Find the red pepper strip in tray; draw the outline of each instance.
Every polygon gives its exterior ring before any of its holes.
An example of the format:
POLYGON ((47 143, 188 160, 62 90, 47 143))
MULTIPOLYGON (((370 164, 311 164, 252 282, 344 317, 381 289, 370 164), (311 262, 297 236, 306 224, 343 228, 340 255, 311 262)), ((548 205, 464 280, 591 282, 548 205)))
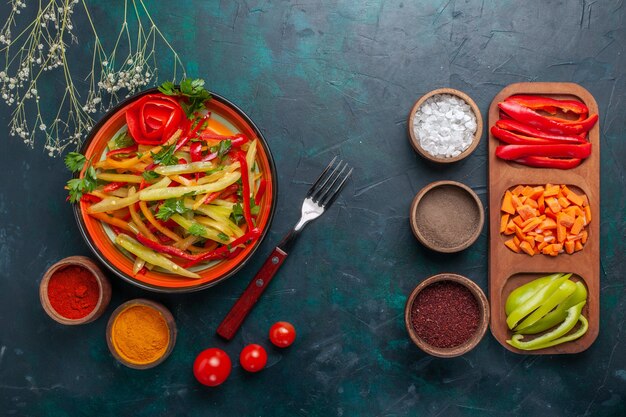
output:
POLYGON ((174 247, 166 245, 163 245, 148 238, 140 233, 135 236, 139 242, 145 246, 155 251, 172 255, 184 259, 189 260, 193 260, 197 257, 186 252, 174 247))
POLYGON ((255 228, 235 240, 227 245, 222 246, 215 250, 197 255, 191 255, 195 257, 195 259, 182 266, 184 268, 188 268, 197 264, 197 263, 209 260, 221 259, 236 255, 235 252, 231 253, 229 248, 244 244, 250 240, 254 240, 260 236, 260 229, 255 228))
POLYGON ((112 182, 110 183, 109 183, 103 187, 103 191, 109 193, 118 189, 126 185, 128 183, 124 182, 112 182))
POLYGON ((110 151, 109 150, 106 154, 107 158, 117 155, 124 154, 129 154, 138 150, 138 146, 137 144, 127 147, 118 149, 110 151))
POLYGON ((506 100, 514 101, 528 108, 536 110, 536 109, 540 109, 552 114, 556 114, 556 109, 560 109, 565 113, 571 112, 579 115, 584 114, 584 115, 588 114, 588 108, 584 103, 574 100, 559 100, 547 97, 535 95, 515 95, 507 98, 506 100))
MULTIPOLYGON (((503 135, 502 131, 515 135, 522 138, 536 140, 541 139, 543 143, 552 143, 556 142, 565 143, 577 143, 586 142, 585 138, 580 136, 567 136, 555 135, 544 132, 526 124, 517 121, 512 119, 507 119, 503 120, 498 120, 495 125, 491 130, 492 134, 498 138, 508 143, 512 143, 497 135, 494 129, 497 129, 497 133, 503 135)), ((532 142, 536 144, 540 142, 532 142)))
POLYGON ((493 136, 505 143, 516 145, 543 145, 563 143, 577 144, 580 143, 586 143, 586 141, 581 141, 576 137, 571 137, 577 139, 574 141, 557 141, 531 136, 526 136, 500 128, 497 126, 493 126, 490 130, 493 136))
POLYGON ((499 158, 506 160, 514 160, 525 157, 530 156, 557 157, 564 157, 584 159, 588 157, 591 153, 591 143, 583 144, 557 144, 517 145, 505 145, 496 147, 495 155, 499 158))
POLYGON ((543 168, 548 168, 561 169, 565 170, 574 168, 578 166, 583 160, 579 158, 555 158, 540 156, 527 156, 513 160, 515 162, 529 166, 543 168))
POLYGON ((599 116, 595 114, 582 121, 573 123, 566 123, 548 118, 514 101, 504 101, 497 104, 499 108, 513 118, 521 122, 526 123, 538 129, 548 132, 566 136, 577 135, 583 132, 589 131, 595 124, 599 116))

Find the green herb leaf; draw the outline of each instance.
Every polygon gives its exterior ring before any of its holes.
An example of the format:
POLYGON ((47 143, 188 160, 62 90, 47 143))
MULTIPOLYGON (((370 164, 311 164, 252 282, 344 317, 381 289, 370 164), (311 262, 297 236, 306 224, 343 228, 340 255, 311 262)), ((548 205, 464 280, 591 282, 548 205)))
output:
POLYGON ((150 170, 148 171, 144 171, 142 174, 143 178, 148 181, 151 181, 156 179, 159 178, 160 175, 155 172, 155 171, 150 170))
POLYGON ((194 223, 189 227, 188 232, 192 235, 197 236, 201 236, 207 233, 205 227, 197 223, 194 223))
POLYGON ((178 159, 174 156, 175 144, 171 144, 173 145, 163 147, 159 152, 155 154, 156 153, 150 152, 153 157, 153 161, 155 164, 170 165, 174 165, 178 164, 178 159))
POLYGON ((77 172, 81 170, 87 160, 85 156, 77 152, 70 152, 65 156, 64 162, 67 168, 72 172, 77 172))
POLYGON ((217 148, 218 158, 222 158, 225 155, 231 150, 232 146, 232 141, 229 139, 225 140, 223 140, 219 142, 219 144, 217 148))
POLYGON ((218 235, 218 238, 223 241, 227 241, 229 240, 229 236, 225 234, 222 232, 221 231, 218 235))
POLYGON ((157 218, 164 221, 168 220, 173 214, 184 214, 190 210, 186 208, 182 199, 167 199, 159 208, 159 210, 156 215, 157 218))
POLYGON ((132 146, 136 143, 127 131, 124 131, 119 133, 115 136, 113 140, 114 148, 110 150, 120 149, 132 146))
POLYGON ((242 204, 238 203, 233 206, 231 215, 230 216, 234 223, 238 225, 245 219, 242 204))
MULTIPOLYGON (((72 203, 79 201, 84 193, 87 193, 92 191, 96 188, 97 184, 96 172, 93 166, 89 166, 86 170, 83 178, 76 178, 72 179, 67 182, 67 188, 69 192, 69 201, 72 203)), ((69 165, 66 158, 66 163, 69 169, 69 165)), ((90 160, 86 162, 90 164, 90 160)), ((82 155, 78 154, 83 157, 82 155)), ((82 164, 81 167, 82 170, 82 164)))
POLYGON ((195 112, 205 109, 205 102, 211 98, 210 93, 204 88, 205 82, 201 79, 183 79, 180 83, 180 88, 176 87, 173 82, 168 81, 164 83, 159 87, 159 91, 166 95, 175 96, 182 96, 186 98, 186 100, 181 102, 181 106, 187 115, 189 119, 193 119, 195 112))
POLYGON ((260 210, 260 206, 256 205, 253 197, 250 197, 250 211, 252 216, 255 216, 259 214, 260 210))

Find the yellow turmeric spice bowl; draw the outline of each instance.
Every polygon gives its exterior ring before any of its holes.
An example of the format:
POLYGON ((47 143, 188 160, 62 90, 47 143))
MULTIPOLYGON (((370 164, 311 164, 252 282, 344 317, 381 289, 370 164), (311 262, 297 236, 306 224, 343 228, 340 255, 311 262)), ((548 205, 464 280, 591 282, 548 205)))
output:
POLYGON ((144 299, 135 299, 120 305, 113 313, 108 323, 106 334, 108 346, 113 356, 122 364, 133 369, 148 369, 156 366, 165 360, 170 354, 175 344, 177 331, 172 314, 161 304, 144 299))

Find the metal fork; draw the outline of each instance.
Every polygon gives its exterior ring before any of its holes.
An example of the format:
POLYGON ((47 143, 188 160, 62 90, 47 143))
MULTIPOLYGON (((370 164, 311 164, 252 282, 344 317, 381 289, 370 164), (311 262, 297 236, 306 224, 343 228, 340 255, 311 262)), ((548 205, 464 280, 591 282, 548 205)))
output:
POLYGON ((293 228, 274 249, 250 283, 244 292, 218 327, 217 334, 228 340, 232 339, 243 322, 273 278, 291 250, 296 238, 308 223, 322 215, 333 203, 353 171, 342 159, 336 164, 337 157, 334 157, 316 181, 309 190, 303 202, 301 212, 301 218, 293 228))

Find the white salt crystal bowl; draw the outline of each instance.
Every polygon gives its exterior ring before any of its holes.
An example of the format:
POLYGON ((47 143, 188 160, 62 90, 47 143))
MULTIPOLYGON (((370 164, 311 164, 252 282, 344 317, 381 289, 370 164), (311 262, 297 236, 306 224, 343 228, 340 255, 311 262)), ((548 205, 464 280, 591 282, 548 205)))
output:
MULTIPOLYGON (((428 160, 438 163, 451 163, 463 159, 473 152, 478 145, 482 136, 483 124, 482 117, 479 109, 475 102, 466 94, 458 90, 450 88, 441 88, 428 92, 416 101, 409 114, 408 121, 408 131, 411 145, 421 156, 428 160), (456 96, 467 103, 473 112, 476 119, 476 130, 468 147, 456 156, 437 156, 430 152, 422 146, 421 139, 415 130, 415 116, 426 100, 434 96, 445 94, 456 96)), ((440 145, 445 148, 447 144, 443 143, 440 145)))

